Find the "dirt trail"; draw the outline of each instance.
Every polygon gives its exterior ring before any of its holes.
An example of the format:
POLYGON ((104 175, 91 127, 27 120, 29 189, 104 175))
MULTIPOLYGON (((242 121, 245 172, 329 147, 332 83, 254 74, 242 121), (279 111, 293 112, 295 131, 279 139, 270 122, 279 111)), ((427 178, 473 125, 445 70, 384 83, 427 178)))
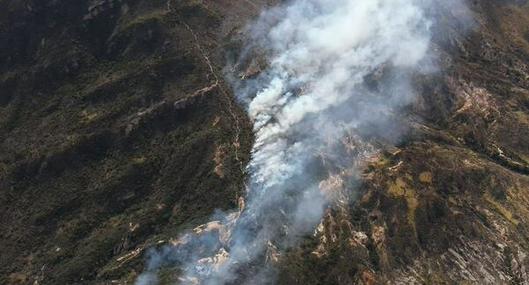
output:
POLYGON ((214 77, 214 82, 209 86, 217 87, 222 95, 226 105, 229 113, 233 120, 235 129, 234 136, 232 144, 235 150, 235 159, 239 165, 241 173, 244 173, 244 165, 240 157, 240 143, 241 123, 235 111, 235 107, 233 102, 232 97, 226 89, 222 84, 221 76, 218 75, 218 72, 212 63, 206 51, 202 46, 200 42, 199 38, 197 34, 186 22, 182 20, 177 11, 173 10, 172 7, 171 0, 168 0, 167 5, 167 10, 174 13, 177 21, 184 25, 184 26, 189 32, 193 37, 194 43, 196 48, 200 54, 206 65, 208 66, 210 73, 214 77))

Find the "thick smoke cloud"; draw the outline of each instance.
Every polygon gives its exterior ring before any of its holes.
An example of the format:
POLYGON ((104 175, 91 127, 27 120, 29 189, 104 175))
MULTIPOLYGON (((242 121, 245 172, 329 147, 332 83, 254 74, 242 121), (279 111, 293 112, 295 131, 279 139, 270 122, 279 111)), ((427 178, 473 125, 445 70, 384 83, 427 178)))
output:
POLYGON ((265 283, 273 280, 273 268, 269 265, 282 251, 295 244, 300 237, 311 233, 320 221, 324 210, 335 199, 329 179, 339 177, 342 184, 352 183, 355 178, 355 168, 368 156, 377 151, 371 142, 375 140, 393 141, 401 135, 403 129, 397 119, 400 110, 415 99, 409 78, 414 74, 431 70, 429 54, 432 21, 424 12, 433 7, 429 1, 411 0, 296 0, 264 12, 248 30, 251 40, 240 62, 247 62, 258 49, 267 60, 266 68, 254 79, 234 80, 235 92, 242 103, 247 106, 248 113, 253 122, 256 139, 248 169, 249 177, 246 202, 239 212, 217 215, 216 220, 184 235, 173 245, 151 253, 147 271, 138 279, 137 284, 156 284, 155 270, 162 265, 177 265, 182 271, 180 283, 225 284, 231 282, 265 283), (254 277, 245 275, 252 270, 254 277))

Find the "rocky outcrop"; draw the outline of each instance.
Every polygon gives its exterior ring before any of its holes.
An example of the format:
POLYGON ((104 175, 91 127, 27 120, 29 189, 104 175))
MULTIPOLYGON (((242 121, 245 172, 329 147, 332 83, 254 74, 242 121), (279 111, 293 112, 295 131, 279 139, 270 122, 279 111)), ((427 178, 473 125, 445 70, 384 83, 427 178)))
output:
POLYGON ((397 151, 388 151, 366 165, 360 199, 350 198, 354 206, 345 217, 340 211, 331 214, 324 219, 328 225, 321 238, 293 250, 283 262, 284 270, 281 281, 286 284, 304 284, 314 282, 328 284, 524 284, 528 282, 527 233, 526 217, 529 182, 526 168, 529 145, 519 139, 527 132, 526 117, 528 113, 525 91, 528 87, 526 63, 529 58, 529 44, 522 22, 527 21, 527 6, 493 1, 477 1, 470 7, 476 22, 469 33, 456 30, 436 40, 444 66, 444 73, 416 80, 420 96, 414 107, 412 131, 397 151), (344 228, 335 225, 352 223, 351 234, 343 234, 344 228), (347 242, 361 232, 362 242, 347 242), (311 268, 321 268, 322 272, 314 272, 311 268), (320 249, 324 244, 326 249, 323 255, 320 249))

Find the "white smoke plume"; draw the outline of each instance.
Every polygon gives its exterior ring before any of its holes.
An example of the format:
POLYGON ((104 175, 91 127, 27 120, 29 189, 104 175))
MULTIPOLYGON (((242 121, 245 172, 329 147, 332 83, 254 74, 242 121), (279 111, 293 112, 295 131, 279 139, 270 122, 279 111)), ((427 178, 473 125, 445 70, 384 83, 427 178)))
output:
POLYGON ((137 284, 156 284, 156 268, 169 264, 177 266, 183 271, 179 282, 208 284, 247 283, 251 284, 273 282, 273 267, 265 265, 282 251, 295 244, 297 239, 312 232, 321 219, 324 208, 328 207, 333 195, 324 189, 324 180, 339 174, 354 182, 354 168, 377 149, 369 143, 374 139, 392 141, 402 135, 402 128, 397 119, 400 111, 414 99, 410 81, 412 74, 431 71, 429 52, 432 21, 425 11, 433 7, 433 2, 422 0, 294 0, 265 12, 248 30, 252 40, 247 50, 261 49, 267 60, 266 68, 255 78, 242 80, 234 84, 237 97, 247 106, 248 113, 253 122, 256 139, 248 169, 249 177, 246 202, 239 212, 221 215, 215 221, 187 233, 172 245, 151 253, 147 271, 138 279, 137 284))

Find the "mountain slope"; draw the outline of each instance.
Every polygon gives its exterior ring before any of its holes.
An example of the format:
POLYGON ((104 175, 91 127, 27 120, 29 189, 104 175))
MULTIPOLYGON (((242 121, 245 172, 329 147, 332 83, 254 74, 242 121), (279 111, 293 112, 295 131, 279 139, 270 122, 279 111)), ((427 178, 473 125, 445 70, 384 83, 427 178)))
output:
MULTIPOLYGON (((216 209, 235 209, 244 190, 244 170, 252 143, 251 124, 234 99, 222 73, 226 56, 237 54, 242 45, 241 34, 246 23, 274 1, 142 1, 138 0, 62 1, 2 0, 0 4, 0 51, 0 284, 84 284, 131 284, 143 269, 146 249, 169 241, 183 231, 206 222, 216 209)), ((348 284, 407 283, 446 284, 460 283, 521 284, 529 282, 528 270, 529 162, 529 6, 521 1, 480 0, 469 3, 475 23, 470 29, 463 28, 448 14, 440 18, 448 29, 434 38, 441 71, 414 79, 419 96, 402 121, 410 123, 410 132, 400 145, 387 147, 365 167, 360 187, 340 189, 349 200, 329 210, 314 235, 276 260, 280 284, 348 284)), ((175 279, 174 272, 161 270, 165 280, 175 279)))
POLYGON ((417 79, 416 85, 421 94, 410 113, 412 131, 401 145, 389 149, 368 165, 365 172, 362 195, 352 207, 329 212, 324 222, 324 230, 300 249, 292 251, 284 264, 286 269, 282 276, 284 284, 315 282, 321 284, 380 283, 403 284, 524 284, 528 282, 528 226, 527 222, 529 178, 529 143, 525 138, 529 129, 528 97, 529 71, 526 66, 529 58, 527 27, 529 6, 495 1, 475 1, 470 8, 475 21, 470 32, 458 26, 446 15, 446 26, 451 28, 444 34, 436 36, 435 43, 443 66, 440 74, 417 79))
MULTIPOLYGON (((230 28, 217 8, 191 1, 108 1, 0 1, 1 46, 0 167, 1 239, 0 283, 79 284, 128 276, 132 268, 142 268, 143 260, 138 256, 130 266, 128 262, 147 245, 172 236, 181 228, 195 225, 219 209, 235 207, 243 185, 243 168, 247 160, 251 140, 248 120, 231 96, 230 90, 222 80, 222 33, 230 28)), ((231 5, 250 15, 257 8, 242 1, 231 5)))

